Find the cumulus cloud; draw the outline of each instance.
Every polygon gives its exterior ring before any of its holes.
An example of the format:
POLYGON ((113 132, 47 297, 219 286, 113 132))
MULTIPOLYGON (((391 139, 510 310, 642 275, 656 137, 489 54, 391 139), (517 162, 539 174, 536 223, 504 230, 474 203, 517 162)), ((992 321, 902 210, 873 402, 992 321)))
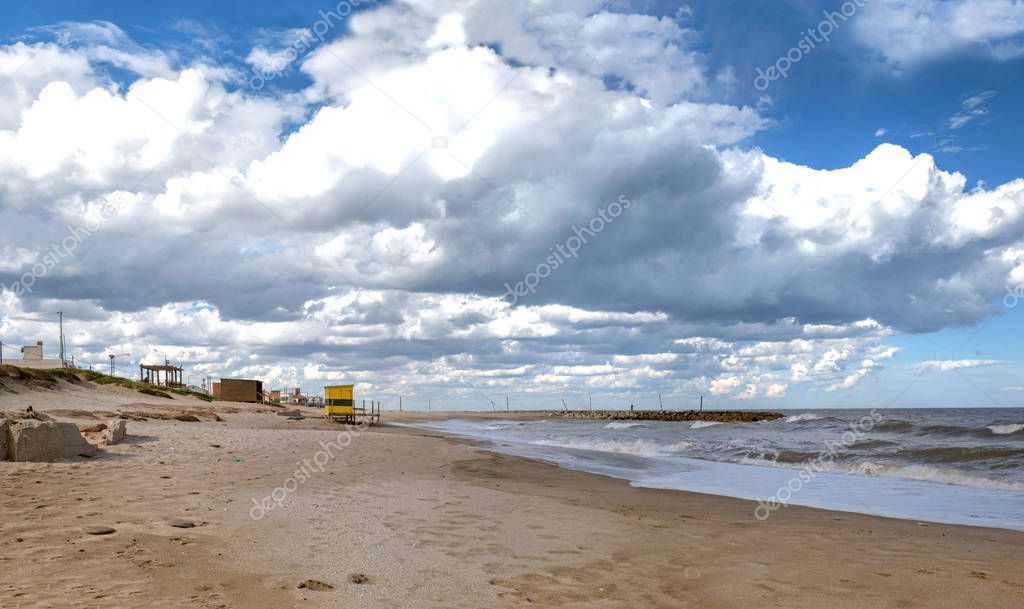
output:
POLYGON ((276 32, 269 32, 262 34, 263 41, 252 48, 246 58, 246 62, 261 74, 266 75, 278 76, 293 68, 294 64, 316 43, 314 32, 307 28, 294 28, 276 32))
MULTIPOLYGON (((600 2, 462 4, 406 0, 351 16, 348 33, 296 60, 311 84, 301 91, 255 92, 202 62, 162 65, 104 25, 93 42, 51 41, 0 46, 0 70, 16 83, 0 108, 0 236, 3 240, 1 332, 30 343, 48 327, 17 318, 60 308, 69 314, 70 343, 80 360, 98 362, 111 349, 147 357, 157 350, 202 375, 251 375, 289 385, 347 378, 391 395, 454 395, 476 403, 513 390, 535 395, 664 393, 679 398, 703 391, 734 399, 776 399, 795 388, 827 392, 851 389, 895 354, 885 337, 973 323, 989 315, 1008 278, 1024 274, 1021 216, 1024 181, 967 191, 964 177, 895 145, 882 144, 850 167, 825 170, 784 162, 745 143, 770 123, 758 109, 711 99, 712 80, 695 34, 673 19, 604 11, 600 2), (133 64, 141 73, 123 86, 112 81, 95 49, 114 43, 147 59, 133 64), (97 216, 101 219, 65 261, 33 277, 42 252, 97 216), (558 253, 559 267, 514 304, 501 298, 506 287, 547 264, 558 253), (623 196, 632 204, 611 223, 600 214, 623 196), (21 60, 37 62, 44 71, 19 74, 21 60), (581 246, 571 257, 557 249, 575 238, 581 246), (18 287, 32 273, 32 291, 18 287)), ((266 67, 277 47, 256 45, 247 62, 266 67)))
POLYGON ((889 2, 868 2, 853 21, 853 29, 858 40, 886 62, 897 68, 910 68, 946 56, 971 53, 1003 61, 1024 55, 1024 4, 1017 0, 897 0, 889 2))

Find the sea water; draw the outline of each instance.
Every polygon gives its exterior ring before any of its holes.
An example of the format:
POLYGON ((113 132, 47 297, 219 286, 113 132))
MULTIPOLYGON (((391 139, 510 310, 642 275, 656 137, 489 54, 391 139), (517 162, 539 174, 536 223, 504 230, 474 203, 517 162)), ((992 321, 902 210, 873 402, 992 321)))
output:
POLYGON ((1024 409, 940 409, 880 410, 819 410, 794 412, 779 420, 751 423, 628 421, 541 419, 527 420, 451 420, 420 425, 484 441, 499 452, 540 459, 571 468, 626 479, 636 486, 704 492, 754 500, 751 516, 763 520, 791 504, 909 519, 1024 530, 1024 409))

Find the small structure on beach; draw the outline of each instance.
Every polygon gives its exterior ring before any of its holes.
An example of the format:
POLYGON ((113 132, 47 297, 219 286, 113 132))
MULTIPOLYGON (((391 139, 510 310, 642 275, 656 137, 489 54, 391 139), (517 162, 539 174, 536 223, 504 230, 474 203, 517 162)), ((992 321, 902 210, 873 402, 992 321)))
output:
POLYGON ((20 350, 24 359, 20 360, 8 361, 7 363, 23 368, 46 369, 56 369, 65 367, 63 363, 60 359, 45 359, 43 351, 43 342, 39 341, 34 345, 23 346, 20 350))
POLYGON ((166 359, 164 364, 140 364, 139 369, 140 381, 157 386, 166 387, 183 387, 183 368, 171 365, 166 359))
POLYGON ((357 408, 354 398, 354 385, 338 385, 334 386, 326 386, 324 396, 324 417, 332 421, 339 421, 347 423, 356 423, 358 418, 366 418, 370 424, 379 423, 380 417, 380 411, 379 404, 371 400, 369 411, 366 407, 366 400, 362 400, 362 406, 357 408))
POLYGON ((213 395, 227 401, 255 403, 260 403, 264 402, 265 398, 262 381, 250 379, 221 379, 219 383, 213 383, 213 395))
POLYGON ((290 405, 306 406, 308 403, 308 397, 302 393, 301 388, 297 387, 292 389, 287 396, 287 400, 290 405))

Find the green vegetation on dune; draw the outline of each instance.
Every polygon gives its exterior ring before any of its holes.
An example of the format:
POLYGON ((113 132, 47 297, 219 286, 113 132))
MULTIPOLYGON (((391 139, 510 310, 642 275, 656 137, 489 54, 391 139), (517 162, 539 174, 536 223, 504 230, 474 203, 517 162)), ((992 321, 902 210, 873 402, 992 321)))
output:
POLYGON ((91 370, 69 368, 61 369, 38 369, 24 368, 5 364, 0 367, 0 392, 7 391, 17 393, 11 385, 20 384, 32 387, 53 388, 61 380, 75 384, 85 381, 101 385, 116 385, 148 395, 171 399, 170 393, 197 398, 208 402, 214 400, 213 396, 183 388, 171 388, 157 387, 125 378, 107 375, 91 370))

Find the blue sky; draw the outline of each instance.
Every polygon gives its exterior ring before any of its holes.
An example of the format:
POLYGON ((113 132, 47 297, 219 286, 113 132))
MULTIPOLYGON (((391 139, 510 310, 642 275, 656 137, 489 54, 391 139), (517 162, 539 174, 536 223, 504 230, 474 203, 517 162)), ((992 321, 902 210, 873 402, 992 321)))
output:
MULTIPOLYGON (((0 195, 46 223, 46 237, 11 237, 8 255, 27 266, 0 267, 5 286, 15 284, 45 245, 61 239, 73 207, 112 193, 136 193, 127 211, 9 308, 14 312, 79 307, 81 360, 101 359, 107 350, 147 353, 159 343, 201 374, 252 374, 285 384, 353 377, 378 390, 447 399, 469 406, 533 383, 538 403, 598 391, 610 405, 662 392, 684 401, 702 393, 731 406, 851 406, 1008 405, 1022 404, 1020 348, 1006 340, 1024 330, 1021 307, 1004 307, 1005 286, 1014 286, 1018 238, 1015 213, 1024 86, 1023 17, 1014 3, 995 3, 1004 20, 974 15, 969 1, 867 2, 762 91, 754 80, 849 2, 542 2, 514 9, 485 3, 464 11, 457 2, 435 12, 415 2, 369 3, 358 35, 346 18, 255 91, 248 79, 339 3, 278 1, 145 3, 31 0, 5 8, 0 44, 31 54, 53 46, 89 63, 90 71, 72 76, 38 58, 0 77, 26 111, 48 83, 68 81, 77 96, 99 87, 163 115, 136 127, 149 138, 169 124, 190 135, 196 156, 144 167, 107 167, 75 187, 85 170, 38 159, 50 180, 67 180, 52 207, 15 190, 33 167, 11 168, 0 195), (191 189, 202 193, 187 219, 247 206, 257 226, 197 225, 199 243, 172 236, 142 257, 183 256, 191 265, 187 285, 145 274, 141 261, 116 263, 102 289, 73 269, 127 243, 119 221, 169 213, 168 201, 191 189), (636 185, 644 175, 664 184, 635 194, 643 204, 511 309, 495 311, 473 299, 493 298, 530 271, 595 207, 636 185), (582 113, 529 104, 571 81, 583 107, 601 117, 639 100, 664 114, 649 121, 647 142, 633 142, 625 123, 614 128, 636 148, 629 156, 608 149, 582 113), (409 132, 359 136, 359 124, 391 124, 437 110, 417 97, 432 82, 449 82, 432 96, 448 98, 454 166, 399 143, 409 132), (162 310, 185 317, 149 339, 115 332, 110 319, 162 310), (474 207, 532 192, 506 231, 489 235, 474 207), (224 355, 237 348, 173 330, 221 325, 224 335, 272 337, 248 358, 224 355), (178 83, 182 101, 199 90, 206 96, 179 108, 125 92, 156 78, 178 83), (868 236, 843 236, 842 219, 877 212, 855 192, 864 181, 891 215, 874 219, 868 236), (280 332, 334 332, 338 321, 385 328, 386 341, 347 337, 282 339, 280 332), (808 239, 837 240, 827 287, 802 255, 808 239), (999 226, 963 225, 974 191, 977 201, 1009 201, 988 218, 999 226), (692 129, 716 151, 712 158, 697 149, 665 156, 692 129), (208 167, 221 178, 236 174, 246 188, 232 194, 209 184, 208 167), (698 343, 717 354, 699 365, 684 363, 687 348, 698 343), (728 187, 752 179, 757 198, 746 202, 728 187), (454 56, 473 82, 436 67, 454 56), (454 152, 461 124, 470 125, 465 152, 454 152), (569 307, 589 322, 564 322, 557 307, 569 307), (324 158, 339 159, 326 177, 313 171, 324 158), (511 133, 513 124, 540 124, 528 137, 511 133), (405 81, 426 70, 424 85, 402 91, 405 81), (615 370, 605 387, 594 375, 603 365, 615 370), (607 154, 597 169, 571 166, 607 154), (276 173, 296 177, 288 187, 275 183, 276 173), (531 68, 544 68, 551 82, 541 84, 531 68), (895 178, 875 175, 903 162, 895 178), (804 362, 800 336, 814 341, 804 362), (763 347, 773 358, 744 359, 763 347), (962 189, 947 182, 957 173, 966 178, 962 189), (550 151, 554 164, 530 164, 550 151), (361 169, 359 148, 374 160, 361 169), (206 268, 215 259, 233 272, 206 268), (865 334, 863 319, 881 324, 865 334), (827 227, 815 205, 832 215, 827 227)), ((4 332, 27 341, 36 329, 9 322, 4 332)), ((0 126, 16 135, 24 114, 0 126)))

